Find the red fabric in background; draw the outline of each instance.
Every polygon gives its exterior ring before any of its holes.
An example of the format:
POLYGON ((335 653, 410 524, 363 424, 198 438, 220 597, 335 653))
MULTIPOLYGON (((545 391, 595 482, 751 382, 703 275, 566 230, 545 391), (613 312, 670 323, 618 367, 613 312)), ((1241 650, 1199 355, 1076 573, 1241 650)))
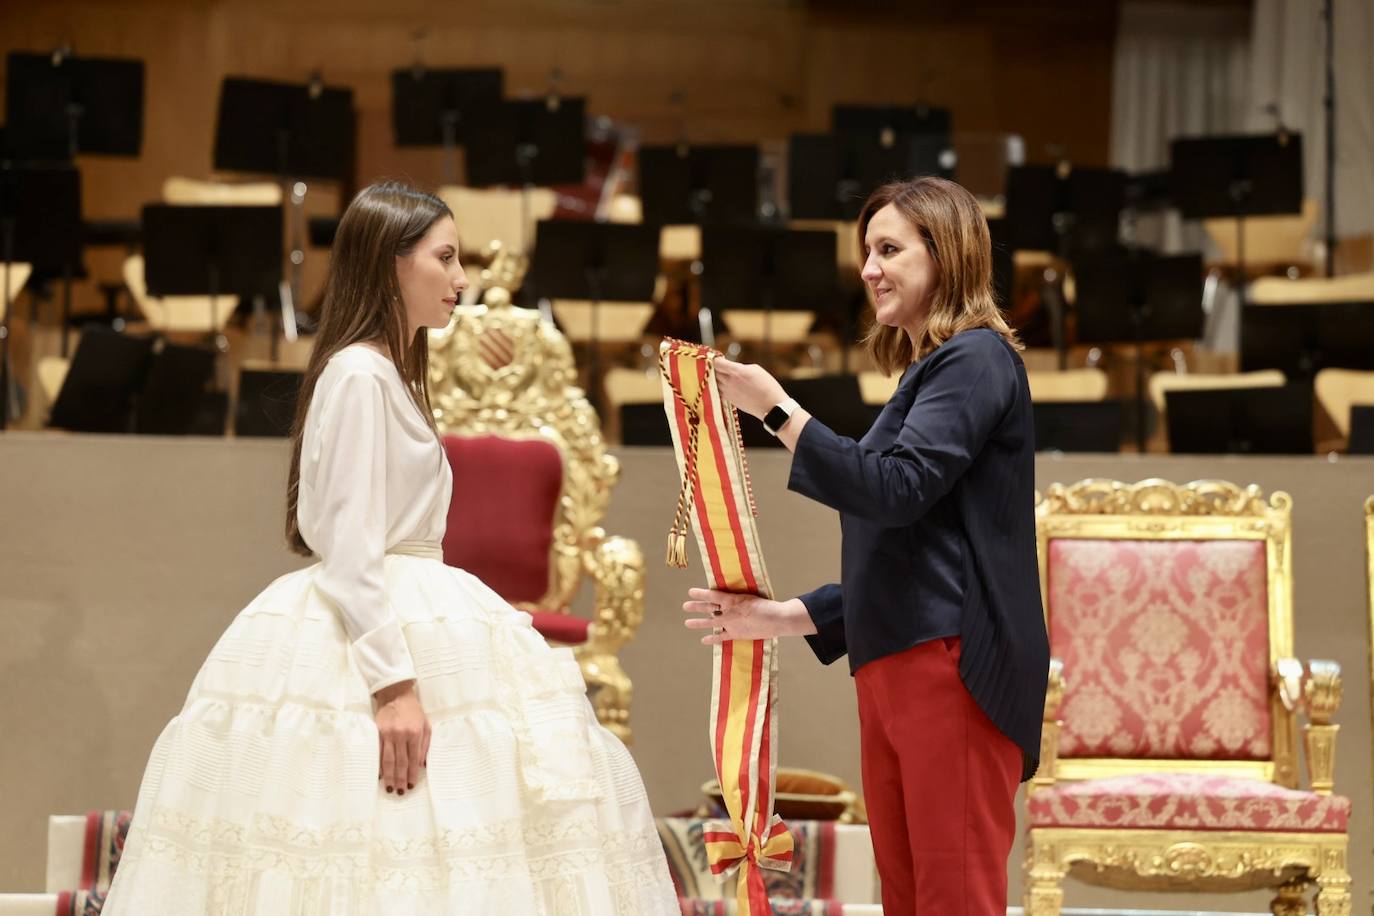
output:
POLYGON ((494 436, 470 436, 444 435, 444 444, 453 473, 453 490, 443 548, 445 563, 472 573, 509 602, 538 602, 549 589, 554 516, 561 493, 563 473, 562 458, 555 444, 539 439, 520 440, 494 436))

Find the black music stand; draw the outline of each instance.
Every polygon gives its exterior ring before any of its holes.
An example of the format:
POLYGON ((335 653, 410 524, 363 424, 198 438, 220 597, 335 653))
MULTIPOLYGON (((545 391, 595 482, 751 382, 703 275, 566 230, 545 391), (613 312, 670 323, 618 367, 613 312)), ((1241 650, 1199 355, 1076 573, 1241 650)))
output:
POLYGON ((530 218, 529 190, 536 186, 583 184, 586 172, 585 99, 550 96, 542 99, 504 101, 484 111, 480 121, 469 123, 465 140, 468 184, 475 187, 518 186, 521 190, 521 245, 526 253, 532 249, 527 235, 530 218))
POLYGON ((1374 455, 1374 405, 1357 405, 1351 407, 1350 432, 1347 453, 1354 455, 1374 455))
POLYGON ((397 147, 442 147, 443 184, 455 184, 457 180, 455 148, 465 140, 468 124, 480 121, 489 110, 501 102, 504 82, 503 71, 499 68, 458 68, 436 69, 417 66, 393 71, 391 80, 393 134, 397 147))
POLYGON ((605 301, 653 302, 658 269, 660 230, 658 226, 604 223, 573 220, 542 220, 537 224, 534 254, 528 283, 536 299, 577 299, 590 301, 591 323, 588 344, 588 392, 594 403, 599 400, 597 378, 599 338, 598 327, 599 305, 605 301))
POLYGON ((1174 453, 1210 454, 1311 454, 1314 447, 1312 425, 1312 387, 1305 383, 1291 383, 1285 386, 1165 392, 1170 450, 1174 453))
POLYGON ((1203 269, 1200 254, 1164 256, 1120 249, 1091 255, 1081 253, 1072 260, 1077 290, 1076 306, 1078 340, 1085 342, 1131 342, 1134 346, 1136 368, 1135 427, 1137 444, 1142 454, 1146 443, 1144 342, 1150 341, 1198 339, 1205 323, 1202 309, 1203 269))
POLYGON ((659 225, 754 222, 758 217, 760 196, 758 178, 760 155, 758 147, 750 145, 717 145, 701 146, 670 145, 641 147, 638 152, 639 186, 644 222, 659 225))
POLYGON ((762 226, 707 225, 702 229, 702 257, 701 306, 710 316, 733 309, 764 310, 763 364, 771 361, 771 316, 776 309, 819 312, 840 308, 835 231, 825 230, 799 230, 762 226))
MULTIPOLYGON (((274 175, 282 185, 282 200, 289 203, 291 249, 288 285, 281 286, 281 269, 273 291, 279 294, 281 327, 294 339, 305 244, 304 178, 346 181, 354 169, 356 128, 352 89, 327 87, 316 78, 306 85, 236 77, 226 77, 221 86, 215 136, 214 167, 218 170, 274 175)), ((272 347, 274 359, 278 348, 277 325, 273 322, 272 347)))
MULTIPOLYGON (((80 182, 77 170, 69 165, 13 167, 7 164, 0 167, 0 295, 5 296, 3 320, 0 324, 0 432, 7 427, 10 415, 12 377, 10 363, 10 325, 14 304, 9 299, 10 265, 17 262, 30 263, 35 271, 58 272, 69 279, 81 260, 80 182)), ((63 304, 62 355, 66 357, 70 304, 70 296, 65 294, 63 304)))
POLYGON ((240 373, 237 402, 234 419, 234 432, 236 437, 290 437, 304 375, 300 371, 249 369, 243 369, 240 373))
POLYGON ((216 364, 216 352, 211 348, 174 344, 160 340, 154 348, 154 354, 138 398, 133 432, 147 435, 181 435, 194 434, 222 436, 225 431, 227 400, 222 393, 211 390, 216 364))
MULTIPOLYGON (((857 376, 850 374, 840 374, 801 379, 793 378, 784 380, 787 394, 796 399, 810 414, 837 434, 857 441, 866 434, 881 411, 881 407, 867 404, 863 401, 857 376)), ((782 447, 781 441, 764 429, 762 423, 751 417, 740 415, 741 437, 746 448, 759 448, 782 447)))
POLYGON ((1244 220, 1252 216, 1294 214, 1301 212, 1303 189, 1301 134, 1282 132, 1274 135, 1236 135, 1174 140, 1171 144, 1171 196, 1183 216, 1189 219, 1230 217, 1236 220, 1239 313, 1242 317, 1240 349, 1244 347, 1243 317, 1246 310, 1246 284, 1244 220))
POLYGON ((6 96, 7 126, 14 157, 32 161, 70 161, 80 152, 135 157, 141 153, 144 103, 144 66, 141 60, 78 57, 60 52, 46 54, 11 52, 7 57, 6 96))
POLYGON ((128 433, 134 429, 138 394, 142 388, 154 357, 155 338, 120 334, 100 326, 93 326, 82 335, 51 412, 48 426, 75 431, 110 433, 128 433))
POLYGON ((1122 427, 1122 405, 1118 400, 1073 402, 1036 402, 1032 404, 1036 451, 1115 453, 1120 451, 1122 427))
POLYGON ((143 208, 143 228, 145 251, 145 279, 150 295, 207 295, 210 300, 210 332, 220 350, 226 349, 226 340, 218 329, 217 297, 227 294, 268 296, 279 287, 282 228, 281 207, 217 206, 183 206, 155 204, 143 208))
POLYGON ((662 403, 623 403, 620 408, 621 444, 628 446, 669 446, 673 444, 672 435, 662 403))
POLYGON ((1310 379, 1323 368, 1341 368, 1374 371, 1374 302, 1355 302, 1250 305, 1241 316, 1241 371, 1279 369, 1290 379, 1310 379))
MULTIPOLYGON (((1013 250, 1046 250, 1065 259, 1081 253, 1116 248, 1118 239, 1120 216, 1125 201, 1127 176, 1120 170, 1041 165, 1010 167, 1007 177, 1005 234, 1013 250)), ((1057 287, 1050 287, 1049 296, 1052 313, 1050 327, 1061 370, 1067 366, 1067 308, 1057 287)))

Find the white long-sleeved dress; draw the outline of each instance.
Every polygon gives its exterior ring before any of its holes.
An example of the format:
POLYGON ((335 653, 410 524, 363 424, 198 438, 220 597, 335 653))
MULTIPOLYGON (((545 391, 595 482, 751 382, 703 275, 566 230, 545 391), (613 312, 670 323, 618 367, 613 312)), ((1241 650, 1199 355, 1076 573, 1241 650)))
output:
POLYGON ((196 677, 183 708, 157 740, 140 789, 126 848, 103 912, 108 916, 431 916, 466 914, 601 916, 679 913, 638 770, 624 746, 596 722, 571 651, 550 648, 520 613, 470 574, 444 564, 440 550, 453 481, 442 447, 414 405, 393 363, 379 352, 356 344, 334 355, 320 376, 308 412, 300 469, 298 524, 321 562, 277 579, 235 618, 196 677), (379 743, 370 694, 412 677, 432 727, 428 766, 405 796, 387 794, 379 781, 379 743))

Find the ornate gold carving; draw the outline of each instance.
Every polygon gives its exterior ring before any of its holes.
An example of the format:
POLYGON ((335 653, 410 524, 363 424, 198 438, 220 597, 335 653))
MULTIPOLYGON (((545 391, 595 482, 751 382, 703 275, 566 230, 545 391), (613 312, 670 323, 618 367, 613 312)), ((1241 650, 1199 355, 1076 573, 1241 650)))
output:
POLYGON ((1328 796, 1333 791, 1336 742, 1339 726, 1331 724, 1331 719, 1339 707, 1342 696, 1342 689, 1339 665, 1333 661, 1311 660, 1308 666, 1308 677, 1304 685, 1304 697, 1310 723, 1303 727, 1309 779, 1313 792, 1328 796))
POLYGON ((600 525, 620 470, 618 460, 607 452, 598 417, 581 389, 575 386, 576 370, 569 342, 535 311, 511 306, 509 288, 524 271, 523 258, 494 245, 492 264, 481 274, 486 287, 484 304, 458 307, 449 327, 430 336, 430 387, 435 419, 441 431, 470 435, 490 434, 518 438, 541 437, 557 446, 564 460, 563 487, 555 517, 547 595, 529 609, 568 612, 584 573, 594 581, 594 606, 588 641, 576 651, 600 722, 628 743, 631 685, 620 665, 617 652, 634 636, 644 613, 644 558, 633 540, 607 536, 600 525))
MULTIPOLYGON (((1084 480, 1070 485, 1052 484, 1041 503, 1054 515, 1079 515, 1083 514, 1181 516, 1203 515, 1266 518, 1271 510, 1288 511, 1292 499, 1284 492, 1274 492, 1266 505, 1261 488, 1254 485, 1244 488, 1221 480, 1201 480, 1181 485, 1160 479, 1149 479, 1132 484, 1100 478, 1084 480)), ((1150 530, 1150 525, 1142 523, 1142 530, 1150 530)))
POLYGON ((1059 711, 1065 687, 1062 659, 1051 657, 1042 729, 1041 750, 1039 766, 1028 787, 1028 791, 1035 791, 1053 785, 1055 781, 1055 772, 1058 756, 1059 735, 1061 724, 1059 718, 1059 711))

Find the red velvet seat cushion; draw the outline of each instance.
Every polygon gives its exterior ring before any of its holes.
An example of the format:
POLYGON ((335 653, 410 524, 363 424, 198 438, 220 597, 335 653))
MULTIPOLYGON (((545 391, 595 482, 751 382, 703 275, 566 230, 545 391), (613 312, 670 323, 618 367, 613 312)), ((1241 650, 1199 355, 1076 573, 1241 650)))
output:
POLYGON ((509 602, 536 602, 543 598, 549 589, 554 520, 563 481, 562 457, 556 446, 544 439, 511 439, 491 435, 471 437, 445 434, 444 444, 453 473, 453 490, 443 547, 445 563, 472 573, 509 602))
POLYGON ((567 645, 579 645, 587 641, 590 619, 559 612, 534 611, 532 615, 534 628, 547 639, 567 645))
POLYGON ((1029 823, 1035 827, 1320 832, 1346 832, 1351 809, 1350 799, 1338 795, 1321 796, 1305 791, 1289 789, 1256 779, 1176 773, 1154 773, 1057 784, 1028 794, 1029 823))

